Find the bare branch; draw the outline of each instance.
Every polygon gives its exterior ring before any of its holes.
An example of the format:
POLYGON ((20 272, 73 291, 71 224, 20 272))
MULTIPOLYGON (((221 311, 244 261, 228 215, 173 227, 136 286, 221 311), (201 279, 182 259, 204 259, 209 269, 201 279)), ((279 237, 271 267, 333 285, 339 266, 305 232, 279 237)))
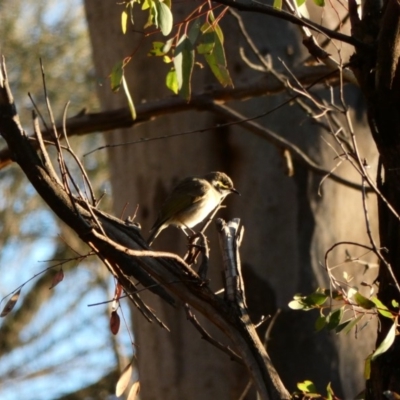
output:
POLYGON ((300 162, 312 171, 319 175, 326 176, 337 182, 357 190, 361 190, 361 185, 349 181, 321 167, 306 154, 301 149, 291 142, 278 135, 274 132, 246 118, 238 112, 231 109, 226 106, 215 104, 212 104, 212 109, 227 119, 237 121, 242 126, 255 134, 265 138, 266 139, 282 150, 288 150, 292 153, 292 157, 300 162))
MULTIPOLYGON (((240 312, 232 307, 233 303, 229 303, 214 294, 201 278, 177 256, 166 253, 150 252, 146 243, 140 234, 139 228, 93 208, 96 218, 88 211, 89 202, 68 195, 65 188, 60 186, 32 147, 29 140, 21 129, 7 78, 4 60, 0 71, 0 129, 11 150, 15 160, 20 166, 37 191, 57 215, 77 233, 81 239, 90 245, 102 259, 121 285, 140 310, 141 304, 135 301, 136 295, 134 277, 168 302, 173 301, 166 288, 180 299, 201 313, 220 329, 233 344, 238 354, 244 361, 253 379, 262 399, 289 399, 290 395, 279 379, 253 325, 244 311, 240 312), (100 224, 106 235, 100 234, 100 224)), ((148 311, 143 309, 143 313, 148 311)))
MULTIPOLYGON (((233 89, 215 89, 204 93, 192 95, 190 104, 185 99, 178 97, 172 97, 165 99, 154 101, 136 105, 137 118, 134 122, 128 107, 110 111, 106 111, 98 113, 88 113, 84 110, 76 116, 66 119, 65 126, 69 136, 82 135, 95 132, 102 132, 111 131, 115 129, 126 128, 148 121, 160 116, 198 108, 206 102, 215 101, 222 103, 237 100, 246 100, 254 97, 275 94, 285 90, 285 86, 279 81, 270 79, 269 75, 265 75, 264 77, 254 82, 244 86, 233 89)), ((299 80, 305 85, 328 80, 333 84, 332 80, 336 81, 338 78, 333 75, 331 70, 323 66, 316 66, 314 67, 298 68, 294 72, 299 80)), ((12 162, 9 148, 5 148, 0 151, 0 169, 4 168, 12 162)), ((50 139, 51 133, 49 129, 44 129, 43 134, 46 139, 50 139)), ((57 130, 62 130, 63 124, 61 123, 56 126, 57 130)))
POLYGON ((359 48, 369 48, 368 45, 352 37, 330 29, 325 27, 305 18, 300 18, 290 13, 283 10, 279 10, 269 5, 260 2, 250 1, 245 3, 234 0, 214 0, 218 3, 223 4, 236 9, 240 11, 251 12, 268 15, 293 23, 293 24, 303 26, 325 35, 332 39, 336 39, 359 48))

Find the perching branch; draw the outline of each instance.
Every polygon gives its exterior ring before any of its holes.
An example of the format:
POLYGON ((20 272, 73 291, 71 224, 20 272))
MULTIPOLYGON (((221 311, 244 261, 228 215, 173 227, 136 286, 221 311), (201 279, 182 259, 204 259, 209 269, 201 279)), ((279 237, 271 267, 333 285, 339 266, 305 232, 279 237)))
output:
POLYGON ((37 191, 54 212, 59 217, 76 232, 79 237, 91 247, 115 277, 128 296, 148 320, 155 320, 164 326, 143 302, 136 291, 136 280, 168 302, 174 302, 169 292, 202 314, 222 331, 233 344, 234 350, 244 361, 262 399, 289 399, 290 396, 277 375, 273 374, 273 366, 260 341, 254 328, 243 310, 239 313, 229 302, 215 295, 194 270, 188 267, 185 262, 175 255, 149 251, 146 243, 140 234, 140 230, 136 225, 122 221, 95 208, 86 200, 75 196, 66 186, 68 179, 62 185, 55 176, 51 168, 47 168, 43 161, 46 157, 40 158, 32 146, 30 141, 21 128, 6 74, 4 59, 0 71, 0 132, 6 140, 15 161, 21 168, 37 191))

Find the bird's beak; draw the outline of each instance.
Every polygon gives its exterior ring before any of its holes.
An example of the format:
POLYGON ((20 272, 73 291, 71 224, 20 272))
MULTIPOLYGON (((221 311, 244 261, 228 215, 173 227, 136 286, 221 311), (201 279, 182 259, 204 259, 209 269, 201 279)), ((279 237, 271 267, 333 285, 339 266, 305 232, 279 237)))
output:
POLYGON ((238 195, 241 195, 239 191, 238 191, 234 188, 233 189, 232 187, 231 192, 236 194, 238 195))

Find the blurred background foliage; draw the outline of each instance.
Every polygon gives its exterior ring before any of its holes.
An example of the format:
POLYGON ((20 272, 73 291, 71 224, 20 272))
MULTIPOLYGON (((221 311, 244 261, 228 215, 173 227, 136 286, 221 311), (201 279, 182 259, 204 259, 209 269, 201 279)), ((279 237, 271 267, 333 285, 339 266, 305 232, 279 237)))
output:
MULTIPOLYGON (((124 356, 131 357, 132 349, 127 329, 122 329, 117 341, 111 334, 108 327, 109 304, 88 308, 88 304, 105 301, 113 295, 113 283, 105 269, 94 256, 80 261, 70 261, 62 266, 66 277, 56 288, 50 289, 53 278, 60 267, 48 268, 88 251, 53 215, 15 164, 0 171, 0 297, 2 298, 33 277, 23 288, 16 308, 6 317, 0 320, 0 398, 4 400, 23 399, 80 399, 96 393, 96 398, 108 398, 114 384, 118 363, 124 363, 124 356), (97 382, 97 391, 92 393, 90 386, 97 382)), ((84 108, 95 112, 99 107, 96 97, 96 85, 103 82, 94 76, 90 47, 83 7, 79 0, 60 3, 54 0, 0 0, 0 51, 6 58, 9 77, 22 125, 28 133, 32 132, 32 104, 28 96, 29 91, 47 122, 40 65, 41 58, 44 66, 48 93, 56 121, 61 119, 66 102, 70 101, 68 117, 75 115, 84 108)), ((70 143, 84 163, 98 197, 105 193, 101 206, 104 211, 111 208, 111 196, 106 165, 106 152, 97 152, 83 159, 82 155, 104 143, 100 133, 82 138, 74 137, 70 143)), ((6 145, 0 137, 0 149, 6 145)), ((5 307, 6 298, 0 308, 5 307)))

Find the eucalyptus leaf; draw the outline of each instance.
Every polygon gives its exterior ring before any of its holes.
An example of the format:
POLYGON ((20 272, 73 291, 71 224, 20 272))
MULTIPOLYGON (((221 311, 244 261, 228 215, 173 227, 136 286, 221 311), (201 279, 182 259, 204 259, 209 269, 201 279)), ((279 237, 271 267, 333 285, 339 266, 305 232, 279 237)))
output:
POLYGON ((327 325, 327 329, 330 330, 336 329, 339 325, 343 315, 344 310, 343 308, 339 308, 331 313, 330 314, 327 319, 328 319, 327 325))
POLYGON ((126 34, 127 28, 128 14, 126 10, 124 10, 121 15, 121 26, 123 34, 126 34))
POLYGON ((313 382, 309 380, 304 380, 306 381, 297 383, 297 388, 303 392, 304 393, 316 393, 317 391, 315 386, 313 382))
POLYGON ((200 32, 201 23, 199 18, 197 18, 191 23, 190 28, 188 33, 188 37, 193 46, 195 46, 196 43, 199 36, 200 32))
POLYGON ((159 42, 157 41, 152 43, 152 48, 149 52, 148 55, 151 56, 164 56, 165 54, 165 52, 163 50, 166 44, 163 42, 159 42))
POLYGON ((160 29, 163 35, 166 36, 172 31, 173 25, 173 16, 171 11, 167 4, 158 0, 156 0, 155 3, 157 10, 157 25, 160 29))
POLYGON ((320 305, 324 304, 328 297, 325 293, 317 292, 316 292, 306 297, 306 302, 311 304, 312 305, 320 305))
POLYGON ((393 319, 395 318, 393 314, 389 310, 377 297, 372 297, 370 300, 375 304, 379 313, 383 316, 387 318, 393 319))
POLYGON ((317 332, 323 329, 327 324, 327 320, 325 316, 324 315, 320 315, 317 319, 315 323, 315 328, 317 332))
POLYGON ((349 333, 354 326, 361 321, 364 316, 364 314, 362 314, 357 317, 348 321, 349 322, 345 328, 343 329, 343 333, 347 334, 348 333, 349 333))
POLYGON ((288 307, 294 310, 298 310, 306 308, 305 307, 305 306, 301 301, 297 300, 292 300, 294 301, 289 302, 288 307))
MULTIPOLYGON (((364 370, 364 379, 366 380, 370 379, 371 369, 371 360, 372 354, 371 354, 365 359, 364 370)), ((364 399, 364 397, 361 398, 364 399)))
MULTIPOLYGON (((210 46, 203 46, 200 50, 203 54, 215 77, 216 77, 223 87, 230 86, 234 87, 227 67, 227 64, 223 44, 217 31, 215 27, 207 23, 203 25, 201 29, 203 33, 202 35, 201 42, 205 45, 208 43, 210 46), (214 44, 212 50, 210 48, 212 43, 214 44), (207 52, 207 50, 211 50, 207 52)), ((199 52, 199 48, 197 49, 199 52)))
POLYGON ((179 91, 179 94, 187 100, 189 100, 191 95, 191 78, 193 70, 194 64, 194 50, 192 45, 187 35, 182 35, 175 50, 174 59, 173 61, 176 73, 179 91))
POLYGON ((393 343, 395 339, 396 334, 397 322, 397 318, 396 320, 391 327, 388 332, 385 338, 374 352, 371 357, 371 361, 375 360, 378 356, 384 353, 390 348, 393 343))
POLYGON ((215 40, 216 36, 214 32, 207 32, 202 34, 200 39, 200 43, 197 47, 197 52, 200 54, 210 54, 213 52, 215 45, 215 40))
POLYGON ((176 94, 178 94, 179 88, 176 71, 173 69, 169 71, 166 77, 166 85, 168 89, 169 89, 176 94))
POLYGON ((144 0, 141 8, 143 10, 149 9, 152 5, 153 1, 151 0, 144 0))
POLYGON ((356 292, 353 297, 355 302, 361 307, 368 310, 376 307, 375 303, 365 297, 358 292, 356 292))
POLYGON ((122 79, 122 83, 126 98, 127 98, 128 104, 131 114, 133 120, 137 119, 136 118, 136 112, 134 104, 131 96, 129 90, 128 86, 124 77, 123 75, 122 79))
POLYGON ((121 85, 123 76, 123 61, 118 61, 113 67, 110 77, 111 83, 111 87, 112 91, 117 92, 119 89, 121 85))

